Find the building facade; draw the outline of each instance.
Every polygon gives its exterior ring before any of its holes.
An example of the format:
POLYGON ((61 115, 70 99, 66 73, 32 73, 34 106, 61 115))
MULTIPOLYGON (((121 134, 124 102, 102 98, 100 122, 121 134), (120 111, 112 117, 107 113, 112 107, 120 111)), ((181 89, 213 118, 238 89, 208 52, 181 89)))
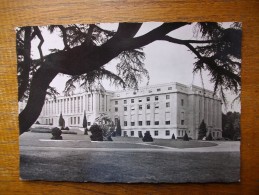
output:
POLYGON ((85 111, 88 123, 88 126, 92 125, 96 117, 101 113, 105 113, 111 117, 116 124, 119 119, 122 129, 122 136, 138 137, 141 132, 143 136, 146 131, 149 131, 153 138, 158 138, 171 139, 173 133, 176 137, 183 137, 185 132, 193 139, 197 139, 199 126, 202 120, 207 124, 208 132, 212 133, 213 138, 222 138, 222 107, 221 100, 214 95, 212 91, 206 90, 196 86, 188 86, 178 83, 167 83, 139 88, 138 90, 106 91, 99 86, 95 88, 92 92, 86 92, 67 97, 57 97, 56 100, 52 99, 48 99, 45 103, 38 121, 42 124, 57 126, 61 112, 67 126, 74 127, 82 127, 84 113, 85 111))

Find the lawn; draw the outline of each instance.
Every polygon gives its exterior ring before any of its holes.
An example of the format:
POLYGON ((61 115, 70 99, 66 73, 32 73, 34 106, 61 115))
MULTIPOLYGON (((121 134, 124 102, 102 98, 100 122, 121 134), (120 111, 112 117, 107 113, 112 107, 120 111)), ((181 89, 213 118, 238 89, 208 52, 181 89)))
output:
POLYGON ((198 153, 164 152, 152 152, 112 151, 108 152, 96 151, 81 151, 77 150, 63 151, 48 150, 44 149, 39 149, 37 152, 21 150, 20 165, 20 170, 21 178, 28 180, 42 180, 87 182, 85 181, 99 182, 150 182, 154 183, 159 182, 171 183, 198 182, 235 182, 239 180, 240 166, 240 156, 238 152, 198 153))

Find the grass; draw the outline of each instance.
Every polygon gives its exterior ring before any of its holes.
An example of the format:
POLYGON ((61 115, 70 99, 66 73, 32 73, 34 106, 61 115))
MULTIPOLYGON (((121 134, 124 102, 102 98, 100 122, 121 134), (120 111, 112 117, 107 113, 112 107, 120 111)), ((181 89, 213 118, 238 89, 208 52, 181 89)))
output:
POLYGON ((158 182, 171 183, 200 182, 237 182, 240 177, 240 156, 238 152, 201 153, 161 152, 128 152, 118 151, 114 152, 88 151, 80 151, 76 150, 66 151, 43 150, 35 152, 27 151, 21 151, 20 164, 20 170, 21 178, 29 180, 73 181, 78 182, 92 181, 93 182, 149 182, 154 183, 158 182))

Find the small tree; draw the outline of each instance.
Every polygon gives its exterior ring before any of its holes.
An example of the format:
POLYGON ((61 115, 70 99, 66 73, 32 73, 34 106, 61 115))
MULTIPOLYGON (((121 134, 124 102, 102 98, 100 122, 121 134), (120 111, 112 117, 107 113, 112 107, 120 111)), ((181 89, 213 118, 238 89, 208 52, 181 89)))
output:
POLYGON ((94 124, 90 127, 90 130, 92 135, 90 137, 92 141, 103 141, 102 129, 98 126, 100 125, 94 124))
POLYGON ((185 130, 185 134, 183 138, 183 141, 189 141, 189 138, 185 130))
POLYGON ((83 122, 84 134, 87 135, 88 135, 87 130, 88 132, 87 125, 87 121, 85 111, 84 113, 83 122))
POLYGON ((139 138, 143 138, 143 135, 141 130, 139 133, 139 138))
POLYGON ((172 134, 172 138, 170 139, 175 140, 175 136, 176 135, 172 134))
POLYGON ((65 121, 62 115, 62 114, 61 112, 59 119, 59 125, 61 128, 61 130, 65 128, 65 121))
POLYGON ((116 134, 117 136, 121 136, 121 130, 120 119, 118 119, 117 124, 116 130, 116 134))
POLYGON ((144 136, 142 140, 144 141, 142 142, 153 142, 153 139, 149 131, 146 131, 144 136))
POLYGON ((211 132, 209 132, 209 134, 206 139, 206 140, 210 141, 214 140, 213 139, 211 132))
POLYGON ((203 119, 199 127, 198 138, 198 140, 202 140, 205 136, 206 138, 207 129, 206 124, 203 119))

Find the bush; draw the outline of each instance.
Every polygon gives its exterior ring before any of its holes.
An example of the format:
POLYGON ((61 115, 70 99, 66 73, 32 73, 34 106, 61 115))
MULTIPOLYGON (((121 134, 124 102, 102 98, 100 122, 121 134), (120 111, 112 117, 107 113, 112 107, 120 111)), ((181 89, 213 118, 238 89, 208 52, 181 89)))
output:
POLYGON ((62 131, 58 128, 56 127, 51 130, 52 134, 52 138, 50 139, 57 140, 62 140, 63 139, 61 135, 62 133, 62 131))
POLYGON ((170 139, 175 140, 175 136, 176 135, 172 134, 172 138, 170 139))
POLYGON ((36 121, 35 125, 36 124, 40 124, 39 121, 36 121))
POLYGON ((186 132, 185 133, 185 134, 183 138, 183 141, 189 141, 189 138, 186 132))
POLYGON ((96 124, 93 124, 90 128, 91 133, 92 135, 90 137, 92 141, 103 141, 102 129, 96 124))
POLYGON ((211 141, 213 140, 213 138, 211 134, 211 132, 210 132, 206 139, 206 140, 211 141))
POLYGON ((64 130, 70 130, 69 127, 65 127, 64 130))
POLYGON ((142 142, 153 142, 153 139, 149 131, 146 131, 144 136, 142 140, 144 141, 142 142))
POLYGON ((139 138, 143 138, 143 135, 141 130, 139 133, 139 138))

